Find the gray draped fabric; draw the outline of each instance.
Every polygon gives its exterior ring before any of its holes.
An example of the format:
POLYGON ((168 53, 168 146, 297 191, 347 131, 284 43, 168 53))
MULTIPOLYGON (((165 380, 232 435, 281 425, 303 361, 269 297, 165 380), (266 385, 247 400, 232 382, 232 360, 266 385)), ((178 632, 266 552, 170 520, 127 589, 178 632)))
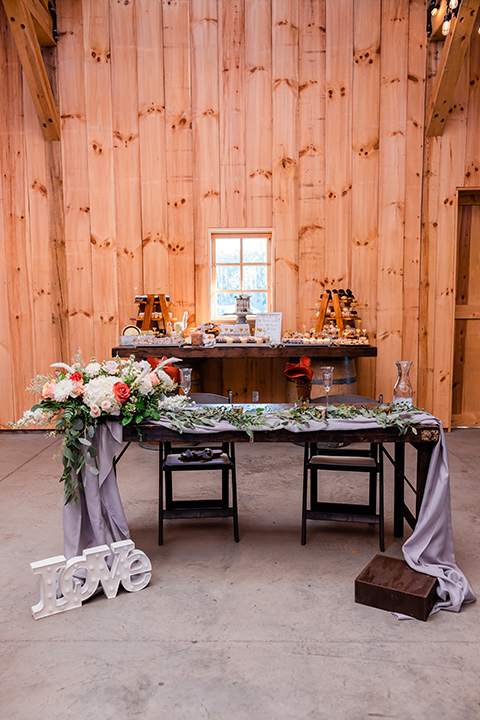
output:
POLYGON ((77 492, 78 504, 72 502, 64 506, 63 512, 64 534, 64 554, 67 559, 82 555, 84 549, 127 539, 130 537, 129 531, 118 489, 113 461, 114 456, 122 450, 122 425, 116 422, 108 422, 99 426, 92 441, 93 446, 98 450, 98 455, 95 459, 95 464, 100 473, 96 476, 84 467, 81 473, 81 481, 84 485, 85 491, 77 492))
POLYGON ((458 612, 463 604, 475 601, 475 596, 466 578, 456 565, 453 546, 450 497, 448 455, 443 430, 440 425, 441 437, 433 451, 429 468, 424 496, 417 523, 414 532, 403 545, 403 553, 406 561, 413 569, 438 578, 438 586, 437 593, 441 599, 434 606, 433 612, 443 609, 458 612))

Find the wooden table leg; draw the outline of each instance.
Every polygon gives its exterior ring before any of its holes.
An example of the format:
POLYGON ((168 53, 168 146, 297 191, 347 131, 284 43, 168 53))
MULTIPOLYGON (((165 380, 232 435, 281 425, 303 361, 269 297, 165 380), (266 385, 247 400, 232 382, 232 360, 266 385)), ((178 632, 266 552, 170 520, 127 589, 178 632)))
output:
POLYGON ((405 461, 405 443, 395 443, 395 451, 394 455, 396 466, 394 466, 394 537, 403 537, 404 531, 404 483, 405 461))
POLYGON ((417 462, 416 485, 416 508, 415 512, 417 520, 418 517, 424 494, 429 467, 432 453, 434 447, 434 443, 419 443, 414 445, 417 451, 417 462))

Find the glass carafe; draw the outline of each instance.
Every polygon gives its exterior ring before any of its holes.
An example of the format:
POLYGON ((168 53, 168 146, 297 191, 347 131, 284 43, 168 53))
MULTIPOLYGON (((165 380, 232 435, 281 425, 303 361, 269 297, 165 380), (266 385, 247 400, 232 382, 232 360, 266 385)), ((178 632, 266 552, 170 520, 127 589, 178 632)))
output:
POLYGON ((412 364, 412 361, 396 361, 398 375, 396 383, 394 387, 393 396, 393 403, 406 403, 413 406, 413 389, 411 384, 409 375, 412 364))

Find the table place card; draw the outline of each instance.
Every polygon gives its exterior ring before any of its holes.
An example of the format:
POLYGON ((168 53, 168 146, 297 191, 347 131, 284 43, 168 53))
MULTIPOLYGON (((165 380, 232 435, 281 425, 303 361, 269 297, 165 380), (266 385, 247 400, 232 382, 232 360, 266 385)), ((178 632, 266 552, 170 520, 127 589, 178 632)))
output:
POLYGON ((282 312, 272 312, 270 313, 257 313, 255 321, 255 336, 268 336, 271 344, 280 344, 281 340, 282 312))

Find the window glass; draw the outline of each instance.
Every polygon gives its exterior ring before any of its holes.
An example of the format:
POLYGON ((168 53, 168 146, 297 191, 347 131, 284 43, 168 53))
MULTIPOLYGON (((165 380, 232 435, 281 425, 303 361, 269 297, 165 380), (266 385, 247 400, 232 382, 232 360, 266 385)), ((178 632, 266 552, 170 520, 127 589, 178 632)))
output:
POLYGON ((253 237, 251 238, 243 238, 243 252, 242 263, 267 263, 267 238, 263 237, 253 237))
POLYGON ((217 290, 226 290, 240 287, 240 266, 222 265, 218 265, 216 269, 216 282, 217 290))
POLYGON ((251 311, 253 315, 259 312, 268 312, 268 302, 267 293, 266 292, 262 293, 251 293, 251 311))
POLYGON ((235 293, 217 293, 216 298, 216 304, 215 315, 218 317, 222 317, 223 315, 234 314, 235 312, 235 293))
POLYGON ((217 237, 215 241, 215 263, 240 263, 240 239, 231 237, 217 237))
POLYGON ((272 239, 270 233, 254 232, 233 230, 231 233, 226 230, 222 232, 212 231, 211 237, 212 261, 212 315, 219 318, 235 314, 235 297, 241 294, 247 294, 251 296, 250 305, 252 314, 259 312, 268 312, 272 310, 272 285, 271 245, 272 239))
POLYGON ((267 289, 267 265, 246 265, 243 267, 242 290, 254 290, 267 289))

